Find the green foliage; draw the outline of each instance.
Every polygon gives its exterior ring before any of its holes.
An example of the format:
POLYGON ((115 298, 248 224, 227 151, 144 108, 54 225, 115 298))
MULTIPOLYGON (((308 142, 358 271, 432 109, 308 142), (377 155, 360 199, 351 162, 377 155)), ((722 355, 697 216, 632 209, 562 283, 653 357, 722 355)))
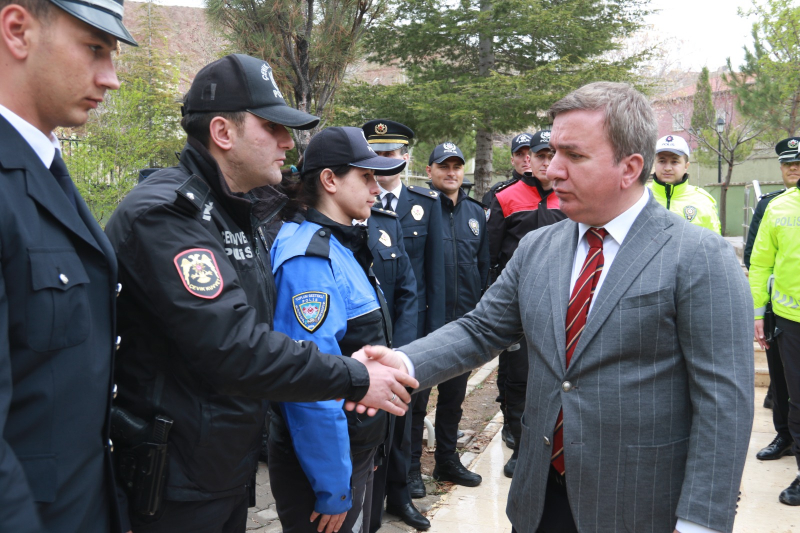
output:
MULTIPOLYGON (((726 76, 726 81, 733 89, 739 101, 738 108, 743 115, 755 120, 757 124, 765 129, 768 137, 765 141, 772 142, 795 134, 800 128, 800 7, 783 0, 768 0, 760 4, 754 1, 752 9, 739 12, 743 16, 756 16, 757 20, 752 27, 752 49, 745 46, 745 60, 738 74, 732 73, 726 76)), ((727 65, 732 72, 730 59, 727 65)))
POLYGON ((493 170, 495 177, 500 177, 504 179, 510 178, 512 174, 513 168, 511 161, 512 156, 510 146, 506 145, 502 146, 493 146, 493 170))
POLYGON ((693 101, 693 113, 691 119, 691 128, 695 130, 707 129, 709 125, 715 123, 715 111, 712 99, 712 91, 709 79, 709 72, 708 68, 704 66, 701 71, 700 75, 697 82, 695 95, 693 101))
POLYGON ((123 197, 137 182, 139 169, 171 166, 176 163, 175 152, 180 151, 185 140, 185 135, 179 124, 180 119, 178 86, 179 68, 167 60, 165 55, 166 43, 158 35, 162 34, 160 21, 153 13, 143 8, 136 12, 147 19, 141 26, 145 31, 145 36, 139 39, 140 48, 126 48, 116 62, 117 72, 121 85, 120 90, 107 93, 104 102, 91 116, 87 124, 79 130, 58 132, 59 137, 71 138, 71 142, 64 142, 65 159, 78 189, 96 218, 102 223, 106 221, 123 197))

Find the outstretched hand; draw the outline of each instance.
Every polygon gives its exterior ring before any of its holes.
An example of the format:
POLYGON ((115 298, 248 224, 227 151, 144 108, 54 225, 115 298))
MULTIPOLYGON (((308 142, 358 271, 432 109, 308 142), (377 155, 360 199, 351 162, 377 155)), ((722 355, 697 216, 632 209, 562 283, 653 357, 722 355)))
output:
POLYGON ((419 384, 414 378, 410 377, 402 360, 393 350, 380 346, 366 346, 362 349, 353 354, 352 358, 357 360, 366 366, 370 377, 370 385, 367 393, 359 402, 349 401, 345 402, 345 409, 362 413, 366 412, 368 416, 374 416, 380 408, 392 414, 403 416, 409 408, 410 396, 405 387, 417 388, 419 384))

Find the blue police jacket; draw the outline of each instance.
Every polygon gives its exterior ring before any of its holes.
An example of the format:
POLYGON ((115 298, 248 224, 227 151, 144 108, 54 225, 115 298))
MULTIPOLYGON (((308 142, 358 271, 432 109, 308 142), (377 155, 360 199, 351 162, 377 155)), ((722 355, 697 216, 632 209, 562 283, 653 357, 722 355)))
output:
MULTIPOLYGON (((366 228, 344 228, 311 208, 305 220, 288 222, 283 225, 272 247, 273 269, 278 293, 274 328, 295 339, 313 341, 326 353, 348 355, 365 344, 386 344, 385 317, 376 291, 367 274, 369 255, 366 244, 366 228), (342 242, 350 237, 360 243, 342 242)), ((352 472, 350 453, 376 447, 386 437, 386 414, 361 420, 352 415, 347 416, 342 408, 343 400, 305 403, 281 403, 275 406, 290 435, 294 450, 316 496, 315 511, 324 514, 340 514, 352 508, 350 484, 352 472)))

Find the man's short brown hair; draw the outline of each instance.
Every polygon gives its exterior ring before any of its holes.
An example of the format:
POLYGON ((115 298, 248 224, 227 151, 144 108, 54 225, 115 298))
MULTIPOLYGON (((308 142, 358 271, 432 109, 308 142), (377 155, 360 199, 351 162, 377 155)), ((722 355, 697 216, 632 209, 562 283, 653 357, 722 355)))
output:
POLYGON ((49 17, 52 13, 55 5, 48 0, 0 0, 0 10, 1 10, 10 5, 18 5, 24 8, 36 18, 41 20, 49 17))
POLYGON ((220 117, 232 122, 237 132, 241 132, 244 127, 246 111, 239 111, 237 112, 218 112, 188 113, 182 117, 180 124, 189 137, 193 137, 207 148, 209 148, 210 138, 210 125, 212 120, 216 117, 220 117))

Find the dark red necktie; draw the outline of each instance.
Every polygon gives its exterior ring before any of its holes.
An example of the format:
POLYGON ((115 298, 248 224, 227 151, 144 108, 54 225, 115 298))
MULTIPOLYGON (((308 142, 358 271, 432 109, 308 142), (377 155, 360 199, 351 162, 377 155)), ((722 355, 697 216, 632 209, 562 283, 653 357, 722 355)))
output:
MULTIPOLYGON (((603 239, 608 233, 604 228, 591 228, 585 233, 589 246, 589 250, 572 292, 568 306, 566 318, 566 368, 568 368, 576 346, 587 321, 588 311, 604 265, 603 248, 603 239)), ((553 446, 554 452, 551 458, 552 465, 563 476, 565 472, 565 468, 563 452, 563 409, 558 415, 553 438, 553 446)))

